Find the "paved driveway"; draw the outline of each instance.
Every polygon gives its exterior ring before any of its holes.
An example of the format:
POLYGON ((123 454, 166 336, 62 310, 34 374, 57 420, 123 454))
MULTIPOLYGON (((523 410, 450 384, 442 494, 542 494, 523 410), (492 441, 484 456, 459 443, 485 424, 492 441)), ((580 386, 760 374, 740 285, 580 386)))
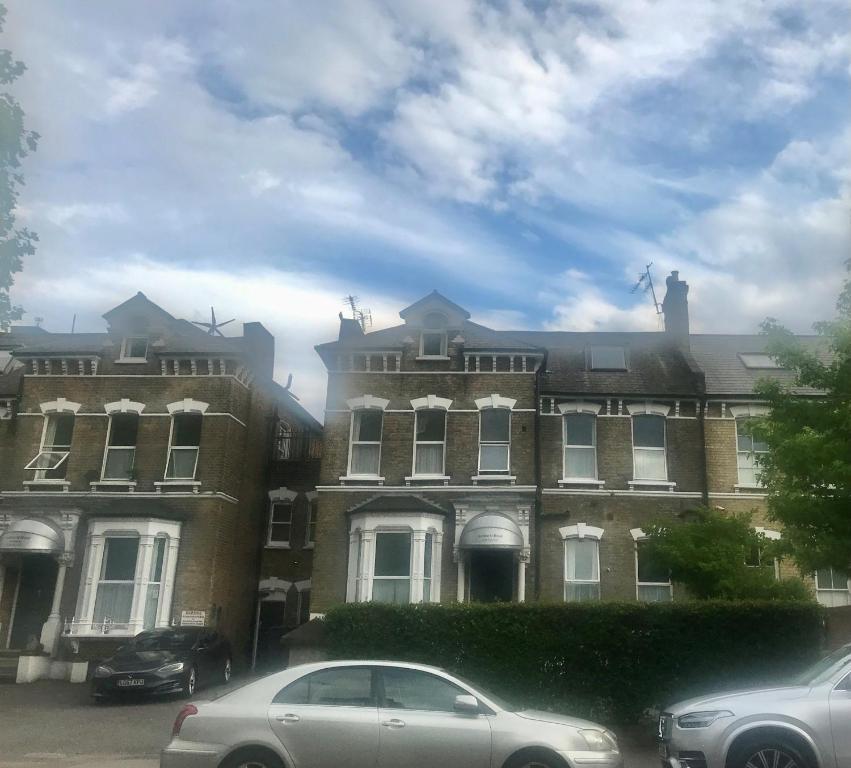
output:
MULTIPOLYGON (((95 704, 90 700, 88 686, 56 681, 42 681, 27 685, 0 685, 0 768, 83 768, 91 765, 100 768, 159 768, 158 752, 169 740, 173 721, 182 704, 180 699, 156 700, 135 700, 122 703, 95 704)), ((627 768, 660 768, 649 728, 618 730, 627 768)), ((222 691, 224 686, 201 692, 199 698, 222 691)), ((232 681, 231 686, 242 685, 243 678, 232 681)))

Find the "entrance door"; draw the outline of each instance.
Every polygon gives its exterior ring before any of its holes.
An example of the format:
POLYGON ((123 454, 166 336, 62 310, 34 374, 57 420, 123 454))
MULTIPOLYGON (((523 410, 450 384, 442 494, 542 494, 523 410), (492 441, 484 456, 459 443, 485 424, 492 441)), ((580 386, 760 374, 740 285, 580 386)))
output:
POLYGON ((470 553, 470 600, 478 602, 511 602, 514 598, 514 592, 515 560, 513 551, 499 550, 473 549, 470 553))
POLYGON ((39 641, 43 625, 49 616, 57 578, 58 564, 53 557, 46 555, 23 555, 19 577, 20 581, 10 640, 10 649, 24 649, 33 637, 39 641))

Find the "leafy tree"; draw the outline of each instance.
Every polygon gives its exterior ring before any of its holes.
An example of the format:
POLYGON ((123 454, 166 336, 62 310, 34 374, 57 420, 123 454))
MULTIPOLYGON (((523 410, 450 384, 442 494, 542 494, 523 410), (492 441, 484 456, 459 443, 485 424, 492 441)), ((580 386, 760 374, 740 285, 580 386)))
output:
POLYGON ((775 543, 753 529, 750 514, 728 514, 704 508, 700 508, 687 513, 685 521, 674 525, 662 520, 646 529, 648 556, 654 558, 661 567, 670 570, 672 580, 686 586, 692 596, 699 599, 811 599, 810 593, 800 579, 775 580, 773 562, 776 551, 775 543))
MULTIPOLYGON (((22 307, 12 305, 9 292, 14 282, 13 276, 22 269, 23 257, 34 254, 37 235, 26 228, 17 228, 14 215, 20 188, 25 182, 19 169, 22 159, 30 152, 36 149, 38 134, 25 128, 23 110, 10 93, 0 93, 0 331, 7 329, 11 321, 22 316, 22 307)), ((10 50, 0 49, 0 85, 7 86, 16 80, 25 70, 25 64, 14 59, 10 50)), ((5 24, 6 8, 0 3, 0 32, 5 24)))
POLYGON ((792 381, 762 380, 756 391, 770 406, 770 414, 755 424, 755 429, 768 445, 769 451, 760 461, 762 481, 768 493, 770 515, 783 526, 785 543, 803 571, 810 572, 827 566, 847 572, 851 563, 851 278, 847 278, 837 302, 837 318, 816 324, 815 329, 822 338, 820 345, 803 344, 774 319, 765 320, 762 327, 768 338, 768 350, 782 367, 792 372, 792 381))

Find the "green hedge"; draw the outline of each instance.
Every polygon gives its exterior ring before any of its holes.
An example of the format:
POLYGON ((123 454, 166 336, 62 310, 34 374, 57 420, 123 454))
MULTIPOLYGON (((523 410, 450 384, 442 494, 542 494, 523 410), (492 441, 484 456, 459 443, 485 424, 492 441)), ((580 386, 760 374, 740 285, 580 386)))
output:
POLYGON ((536 604, 391 606, 375 603, 342 605, 328 612, 325 622, 329 653, 332 658, 365 658, 415 661, 439 666, 467 677, 517 703, 612 722, 632 722, 654 708, 706 692, 765 683, 800 670, 819 656, 823 633, 823 612, 814 602, 754 602, 702 601, 650 605, 610 603, 559 605, 536 604))

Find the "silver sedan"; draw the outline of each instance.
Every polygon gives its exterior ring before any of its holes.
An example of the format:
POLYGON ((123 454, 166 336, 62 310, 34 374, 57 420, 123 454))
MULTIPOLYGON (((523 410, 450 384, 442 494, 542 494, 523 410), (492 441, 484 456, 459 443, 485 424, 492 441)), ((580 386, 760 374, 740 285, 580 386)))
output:
POLYGON ((394 662, 350 661, 307 664, 265 677, 216 699, 186 705, 176 719, 172 741, 161 753, 161 768, 579 768, 622 768, 622 759, 614 734, 595 723, 547 712, 516 709, 466 681, 434 667, 394 662))

